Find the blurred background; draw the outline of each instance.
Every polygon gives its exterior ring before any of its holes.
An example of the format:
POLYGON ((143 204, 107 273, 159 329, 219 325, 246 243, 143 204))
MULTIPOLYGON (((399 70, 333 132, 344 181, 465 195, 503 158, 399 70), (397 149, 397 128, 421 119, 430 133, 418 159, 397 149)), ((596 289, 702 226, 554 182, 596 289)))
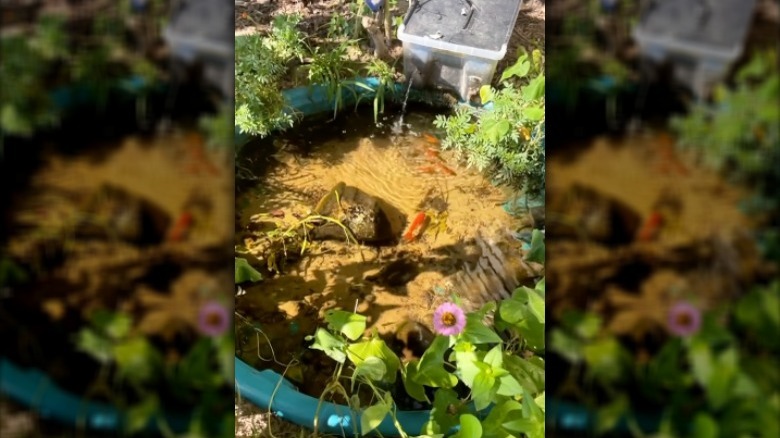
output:
POLYGON ((767 437, 780 435, 780 374, 778 370, 780 307, 777 188, 780 165, 778 49, 779 2, 774 0, 736 1, 697 1, 561 0, 547 2, 547 227, 547 267, 548 351, 545 364, 548 377, 547 436, 767 437))
POLYGON ((233 422, 233 262, 230 256, 233 224, 233 4, 223 0, 186 1, 162 0, 1 0, 0 135, 2 221, 0 239, 0 437, 129 436, 232 436, 233 422))

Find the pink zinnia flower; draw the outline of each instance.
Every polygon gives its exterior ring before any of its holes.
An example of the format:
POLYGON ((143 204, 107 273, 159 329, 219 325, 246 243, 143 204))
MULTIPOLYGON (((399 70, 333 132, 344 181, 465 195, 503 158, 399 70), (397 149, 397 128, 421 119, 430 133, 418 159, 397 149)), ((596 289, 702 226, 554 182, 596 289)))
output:
POLYGON ((230 311, 223 305, 216 301, 208 301, 200 308, 198 320, 198 328, 202 334, 213 337, 220 336, 228 329, 230 322, 230 311))
POLYGON ((669 311, 668 322, 669 330, 675 335, 684 337, 689 336, 695 333, 699 330, 701 323, 701 310, 689 302, 682 301, 673 305, 669 311))
POLYGON ((462 332, 465 326, 466 320, 463 310, 454 303, 449 302, 441 305, 434 311, 434 330, 438 333, 445 336, 456 335, 462 332))

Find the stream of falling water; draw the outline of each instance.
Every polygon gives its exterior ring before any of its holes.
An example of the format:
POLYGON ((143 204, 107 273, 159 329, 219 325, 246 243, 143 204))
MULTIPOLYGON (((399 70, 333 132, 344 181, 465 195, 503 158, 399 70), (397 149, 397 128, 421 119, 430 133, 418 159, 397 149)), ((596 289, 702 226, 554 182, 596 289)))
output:
POLYGON ((403 131, 404 122, 404 118, 411 89, 413 82, 411 74, 406 88, 405 95, 402 104, 401 112, 399 117, 394 124, 391 131, 395 134, 401 134, 403 131))

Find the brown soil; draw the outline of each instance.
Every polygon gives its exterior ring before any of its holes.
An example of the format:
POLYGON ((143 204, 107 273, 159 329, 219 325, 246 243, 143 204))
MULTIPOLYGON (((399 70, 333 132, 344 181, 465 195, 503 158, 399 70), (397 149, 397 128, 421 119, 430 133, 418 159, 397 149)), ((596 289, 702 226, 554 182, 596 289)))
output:
POLYGON ((699 168, 684 157, 674 154, 672 140, 669 136, 649 133, 616 140, 600 138, 589 143, 573 146, 570 151, 553 154, 548 160, 548 225, 551 238, 547 241, 547 251, 554 255, 547 264, 548 302, 553 313, 559 316, 566 308, 590 309, 604 315, 606 328, 615 334, 640 340, 665 336, 667 308, 679 299, 691 300, 704 309, 742 293, 755 281, 772 274, 771 267, 764 265, 749 234, 752 222, 739 211, 738 202, 745 197, 746 192, 727 184, 717 175, 699 168), (608 242, 617 229, 616 222, 628 223, 628 240, 621 243, 608 242), (663 214, 664 220, 654 233, 646 233, 648 220, 654 212, 663 214), (620 207, 620 213, 611 217, 604 206, 608 204, 620 207), (625 220, 636 214, 640 221, 625 220))
MULTIPOLYGON (((472 309, 488 300, 500 298, 501 288, 491 288, 464 274, 464 270, 477 269, 486 245, 498 250, 504 257, 502 269, 518 283, 531 284, 539 272, 540 266, 529 266, 520 260, 520 243, 511 237, 511 231, 519 228, 521 220, 510 217, 501 207, 508 194, 493 186, 478 173, 461 165, 450 152, 441 151, 442 163, 457 174, 430 174, 420 170, 432 163, 423 151, 437 146, 418 132, 398 136, 363 132, 325 140, 308 154, 286 152, 295 148, 295 140, 281 142, 281 151, 274 156, 278 164, 264 176, 262 187, 242 194, 238 198, 241 229, 246 229, 260 214, 274 212, 285 217, 278 222, 289 224, 307 213, 330 188, 341 180, 381 199, 399 214, 390 218, 397 237, 413 216, 435 204, 446 211, 445 228, 435 237, 433 226, 419 241, 398 243, 380 247, 360 247, 339 241, 315 242, 300 262, 292 262, 282 274, 248 287, 246 295, 237 298, 236 310, 250 320, 258 322, 268 339, 260 338, 260 355, 267 360, 274 356, 282 365, 296 358, 302 362, 291 377, 309 394, 319 395, 327 378, 321 367, 333 361, 306 352, 309 344, 302 338, 315 332, 327 310, 333 309, 356 310, 368 317, 369 329, 376 328, 380 335, 391 338, 404 323, 411 320, 431 329, 432 311, 453 293, 462 297, 465 308, 472 309), (406 260, 420 272, 403 285, 392 287, 373 283, 367 279, 393 260, 406 260)), ((255 336, 250 333, 240 355, 256 366, 266 367, 270 364, 259 359, 255 336)), ((243 241, 255 255, 263 257, 257 238, 243 241)), ((370 126, 365 117, 346 126, 370 126)), ((498 276, 487 268, 482 281, 498 276)), ((302 134, 301 137, 322 138, 320 134, 302 134)))

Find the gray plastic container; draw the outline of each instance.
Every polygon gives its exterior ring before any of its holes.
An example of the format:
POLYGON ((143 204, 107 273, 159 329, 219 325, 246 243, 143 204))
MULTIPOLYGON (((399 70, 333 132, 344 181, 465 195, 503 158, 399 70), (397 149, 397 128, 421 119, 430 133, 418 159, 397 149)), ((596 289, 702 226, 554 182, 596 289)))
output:
POLYGON ((418 0, 411 2, 409 12, 404 23, 399 27, 398 38, 403 42, 404 58, 404 71, 415 87, 440 87, 456 91, 463 101, 467 101, 476 94, 481 86, 491 83, 497 63, 506 56, 507 46, 523 0, 418 0))
POLYGON ((234 91, 234 5, 227 0, 183 0, 174 3, 173 13, 169 23, 164 32, 164 38, 170 46, 175 57, 187 63, 200 62, 204 64, 204 78, 220 89, 225 98, 232 98, 234 91))
POLYGON ((704 96, 711 88, 713 84, 723 79, 733 63, 742 54, 747 33, 755 8, 756 0, 655 0, 648 2, 633 33, 643 55, 653 61, 658 62, 671 61, 675 68, 676 78, 690 88, 698 96, 704 96))

